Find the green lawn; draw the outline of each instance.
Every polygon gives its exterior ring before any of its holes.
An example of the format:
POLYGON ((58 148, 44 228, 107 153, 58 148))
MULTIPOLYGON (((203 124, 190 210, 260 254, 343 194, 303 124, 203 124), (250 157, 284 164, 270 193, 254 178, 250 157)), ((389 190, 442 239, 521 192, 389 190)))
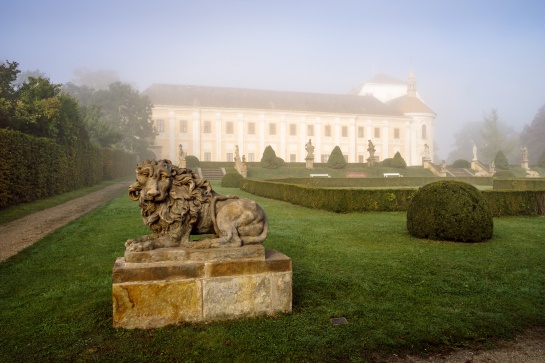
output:
POLYGON ((512 336, 522 329, 545 323, 545 220, 541 218, 495 218, 494 239, 486 243, 466 244, 420 240, 410 237, 405 228, 405 213, 368 213, 336 214, 308 209, 282 202, 256 197, 237 190, 214 187, 223 194, 236 194, 254 199, 263 206, 270 219, 270 233, 265 245, 291 257, 293 261, 293 312, 287 315, 207 324, 187 324, 148 331, 112 329, 111 272, 115 259, 123 254, 125 240, 148 233, 140 219, 137 205, 125 195, 60 229, 0 265, 0 362, 90 361, 94 362, 366 362, 377 356, 397 352, 431 352, 462 345, 491 344, 495 338, 512 336), (335 326, 329 320, 335 317, 346 317, 348 324, 335 326))

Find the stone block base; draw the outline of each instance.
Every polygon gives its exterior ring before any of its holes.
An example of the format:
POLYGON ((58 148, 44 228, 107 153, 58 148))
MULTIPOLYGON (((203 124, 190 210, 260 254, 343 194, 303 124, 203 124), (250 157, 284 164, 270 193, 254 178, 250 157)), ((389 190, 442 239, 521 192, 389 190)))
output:
POLYGON ((153 251, 131 253, 117 259, 113 269, 112 295, 113 299, 113 327, 129 328, 156 328, 171 324, 187 322, 205 322, 263 315, 270 315, 280 312, 292 312, 292 264, 290 258, 274 250, 266 249, 262 245, 233 248, 199 250, 185 249, 160 249, 153 251))

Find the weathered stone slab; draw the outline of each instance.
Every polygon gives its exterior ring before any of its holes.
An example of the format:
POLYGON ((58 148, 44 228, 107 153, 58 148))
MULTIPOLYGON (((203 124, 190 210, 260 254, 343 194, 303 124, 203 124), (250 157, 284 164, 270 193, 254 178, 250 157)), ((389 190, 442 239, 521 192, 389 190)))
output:
POLYGON ((154 250, 139 252, 125 252, 125 261, 128 263, 149 263, 156 262, 177 261, 181 262, 186 261, 214 261, 223 260, 258 259, 265 260, 265 249, 263 245, 258 245, 251 245, 229 248, 201 249, 177 248, 163 248, 154 250))
POLYGON ((136 328, 146 329, 184 322, 201 320, 202 314, 202 288, 200 279, 187 279, 189 280, 144 282, 134 283, 121 283, 113 284, 112 292, 113 298, 113 326, 131 329, 136 328))
POLYGON ((185 322, 200 322, 229 319, 292 311, 292 264, 290 258, 279 252, 267 249, 261 257, 255 259, 199 261, 176 261, 140 263, 127 263, 124 257, 118 258, 113 269, 113 299, 114 327, 133 328, 153 328, 185 322))

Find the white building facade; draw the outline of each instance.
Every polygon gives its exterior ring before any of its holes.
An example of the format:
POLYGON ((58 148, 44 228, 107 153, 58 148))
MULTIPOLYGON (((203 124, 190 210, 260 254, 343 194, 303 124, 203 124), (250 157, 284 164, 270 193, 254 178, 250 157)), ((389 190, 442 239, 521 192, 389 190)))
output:
POLYGON ((408 82, 404 83, 405 94, 399 96, 400 81, 391 85, 394 98, 388 99, 382 95, 388 93, 387 86, 380 84, 380 100, 376 97, 368 83, 364 84, 359 93, 343 95, 257 90, 232 88, 154 84, 144 92, 154 104, 152 115, 157 135, 153 149, 157 159, 169 159, 176 163, 180 143, 187 155, 194 155, 202 161, 233 161, 236 145, 249 162, 260 161, 264 150, 269 145, 275 150, 276 154, 287 162, 305 162, 306 153, 305 145, 310 139, 314 147, 315 162, 326 162, 334 146, 339 146, 349 163, 364 163, 369 156, 367 149, 369 140, 373 142, 378 160, 393 157, 398 151, 409 165, 421 165, 425 144, 433 149, 433 122, 436 115, 417 95, 412 71, 408 82))

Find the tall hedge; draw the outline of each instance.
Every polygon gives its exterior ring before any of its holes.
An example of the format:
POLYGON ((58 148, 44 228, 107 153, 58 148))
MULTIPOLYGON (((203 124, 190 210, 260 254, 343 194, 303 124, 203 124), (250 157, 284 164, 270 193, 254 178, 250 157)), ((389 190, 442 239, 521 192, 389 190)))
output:
POLYGON ((0 129, 0 153, 1 157, 0 166, 0 208, 40 199, 79 188, 96 184, 102 181, 115 178, 132 173, 136 164, 134 155, 115 150, 108 152, 89 143, 77 143, 72 146, 63 146, 51 139, 34 137, 20 132, 6 129, 0 129), (109 168, 104 167, 109 164, 109 168))

